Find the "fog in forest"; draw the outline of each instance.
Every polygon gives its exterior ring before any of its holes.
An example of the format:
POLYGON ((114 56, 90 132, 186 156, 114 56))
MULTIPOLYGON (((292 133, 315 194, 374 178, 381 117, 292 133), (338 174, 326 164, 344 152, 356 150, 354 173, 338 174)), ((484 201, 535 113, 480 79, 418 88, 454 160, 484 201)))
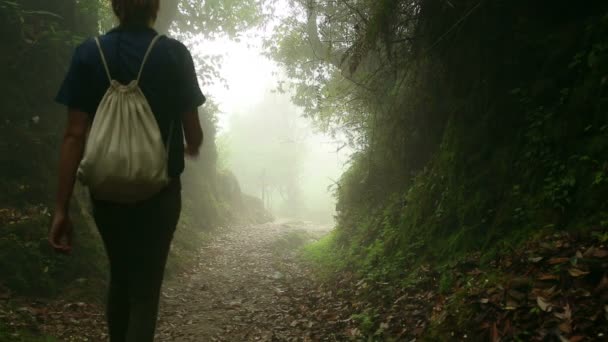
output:
POLYGON ((127 341, 133 342, 358 341, 607 341, 608 323, 608 1, 367 0, 0 0, 0 281, 0 342, 127 341))
POLYGON ((220 59, 219 78, 199 80, 204 86, 203 90, 213 104, 218 106, 217 123, 218 168, 229 170, 235 174, 243 192, 263 200, 267 209, 277 218, 306 220, 318 223, 332 223, 335 210, 335 187, 340 176, 347 166, 350 152, 344 140, 321 132, 310 119, 303 117, 302 109, 292 103, 293 91, 279 87, 285 78, 280 68, 264 54, 263 42, 272 32, 282 15, 287 15, 288 1, 277 1, 275 5, 275 14, 263 29, 257 29, 244 33, 241 39, 218 38, 211 40, 193 40, 193 54, 203 61, 213 58, 220 59))
POLYGON ((333 220, 334 204, 333 189, 346 160, 346 153, 338 150, 338 142, 327 136, 315 133, 309 122, 302 118, 299 110, 289 102, 289 98, 282 94, 273 93, 268 89, 262 100, 227 116, 227 121, 218 138, 218 152, 220 156, 220 166, 230 169, 237 177, 244 192, 261 198, 269 210, 277 217, 310 220, 319 223, 328 223, 333 220))

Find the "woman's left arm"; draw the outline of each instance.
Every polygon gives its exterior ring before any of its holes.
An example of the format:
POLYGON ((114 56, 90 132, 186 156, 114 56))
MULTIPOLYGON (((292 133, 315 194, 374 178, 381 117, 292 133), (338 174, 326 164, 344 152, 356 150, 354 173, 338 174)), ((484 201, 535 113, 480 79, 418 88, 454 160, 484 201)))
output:
POLYGON ((57 252, 66 253, 71 252, 72 246, 72 225, 69 216, 69 205, 73 192, 77 170, 83 155, 86 141, 86 136, 90 119, 88 114, 76 109, 68 109, 68 120, 61 147, 59 167, 58 187, 53 222, 49 234, 49 241, 52 246, 57 252))

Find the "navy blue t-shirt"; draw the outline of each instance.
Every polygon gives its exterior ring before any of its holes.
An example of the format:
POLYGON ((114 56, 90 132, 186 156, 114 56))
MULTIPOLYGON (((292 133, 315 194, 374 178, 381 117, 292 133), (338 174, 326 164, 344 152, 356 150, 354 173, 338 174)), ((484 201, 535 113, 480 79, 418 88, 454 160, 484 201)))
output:
MULTIPOLYGON (((139 84, 155 115, 165 142, 167 141, 171 126, 173 131, 169 154, 169 177, 178 177, 183 171, 184 167, 183 133, 181 123, 181 115, 186 112, 195 110, 206 101, 199 86, 192 57, 187 48, 179 41, 166 37, 161 37, 156 43, 147 60, 139 84)), ((69 70, 56 98, 56 101, 71 108, 83 111, 93 116, 110 85, 99 51, 94 39, 89 39, 76 48, 69 70)), ((129 29, 119 27, 100 37, 99 39, 113 79, 125 84, 136 79, 145 53, 157 32, 150 28, 129 29)))

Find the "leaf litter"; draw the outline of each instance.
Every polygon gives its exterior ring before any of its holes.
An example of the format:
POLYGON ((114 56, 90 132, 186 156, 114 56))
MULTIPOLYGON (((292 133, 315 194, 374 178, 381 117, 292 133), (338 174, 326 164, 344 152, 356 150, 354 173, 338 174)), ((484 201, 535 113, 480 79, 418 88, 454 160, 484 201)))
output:
MULTIPOLYGON (((488 269, 481 265, 478 254, 469 257, 440 272, 429 265, 420 265, 416 283, 407 285, 373 281, 345 271, 326 282, 317 281, 313 271, 299 261, 295 253, 274 253, 272 246, 281 236, 296 228, 292 225, 267 224, 226 230, 201 250, 199 262, 192 270, 177 277, 177 281, 166 284, 163 290, 157 341, 414 341, 426 338, 480 341, 592 341, 605 339, 608 334, 608 248, 594 239, 560 233, 527 244, 517 251, 497 257, 488 269), (439 291, 438 285, 442 272, 451 272, 455 280, 449 291, 439 291), (496 273, 496 280, 488 281, 488 273, 496 273)), ((16 334, 25 330, 57 337, 61 341, 107 341, 102 307, 87 303, 47 302, 13 297, 7 289, 0 287, 0 323, 16 334)))

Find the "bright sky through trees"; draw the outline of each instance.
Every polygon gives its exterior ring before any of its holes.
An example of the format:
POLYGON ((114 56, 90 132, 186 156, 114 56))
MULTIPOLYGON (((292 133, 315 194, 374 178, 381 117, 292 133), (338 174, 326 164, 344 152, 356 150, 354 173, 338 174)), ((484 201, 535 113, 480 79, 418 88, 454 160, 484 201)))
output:
MULTIPOLYGON (((262 28, 248 32, 236 41, 224 37, 211 41, 202 41, 191 44, 194 55, 203 59, 216 55, 222 56, 220 74, 222 82, 202 80, 203 90, 219 107, 218 122, 219 137, 228 136, 226 140, 230 146, 231 123, 239 117, 255 115, 264 121, 263 113, 256 113, 254 109, 272 97, 289 99, 289 94, 270 94, 276 87, 281 76, 281 71, 275 63, 264 56, 262 45, 263 38, 269 36, 276 24, 276 20, 268 23, 262 28)), ((345 148, 336 154, 336 149, 343 144, 323 134, 316 132, 309 121, 303 118, 297 118, 298 131, 304 131, 305 135, 299 134, 298 139, 302 140, 306 151, 300 165, 301 177, 299 183, 304 201, 312 212, 333 207, 334 200, 328 188, 338 180, 348 159, 348 153, 345 148)), ((228 152, 227 165, 237 175, 244 191, 260 196, 258 185, 246 181, 247 177, 235 169, 235 165, 243 165, 243 160, 238 160, 238 155, 228 152)), ((279 0, 276 4, 275 14, 277 18, 288 14, 288 5, 286 0, 279 0)), ((299 108, 292 106, 288 108, 275 108, 280 111, 301 113, 299 108)), ((228 147, 228 150, 242 151, 242 149, 228 147)), ((279 137, 276 144, 282 144, 279 137)), ((279 101, 284 104, 290 101, 279 101)), ((273 125, 273 121, 266 124, 273 125)))

